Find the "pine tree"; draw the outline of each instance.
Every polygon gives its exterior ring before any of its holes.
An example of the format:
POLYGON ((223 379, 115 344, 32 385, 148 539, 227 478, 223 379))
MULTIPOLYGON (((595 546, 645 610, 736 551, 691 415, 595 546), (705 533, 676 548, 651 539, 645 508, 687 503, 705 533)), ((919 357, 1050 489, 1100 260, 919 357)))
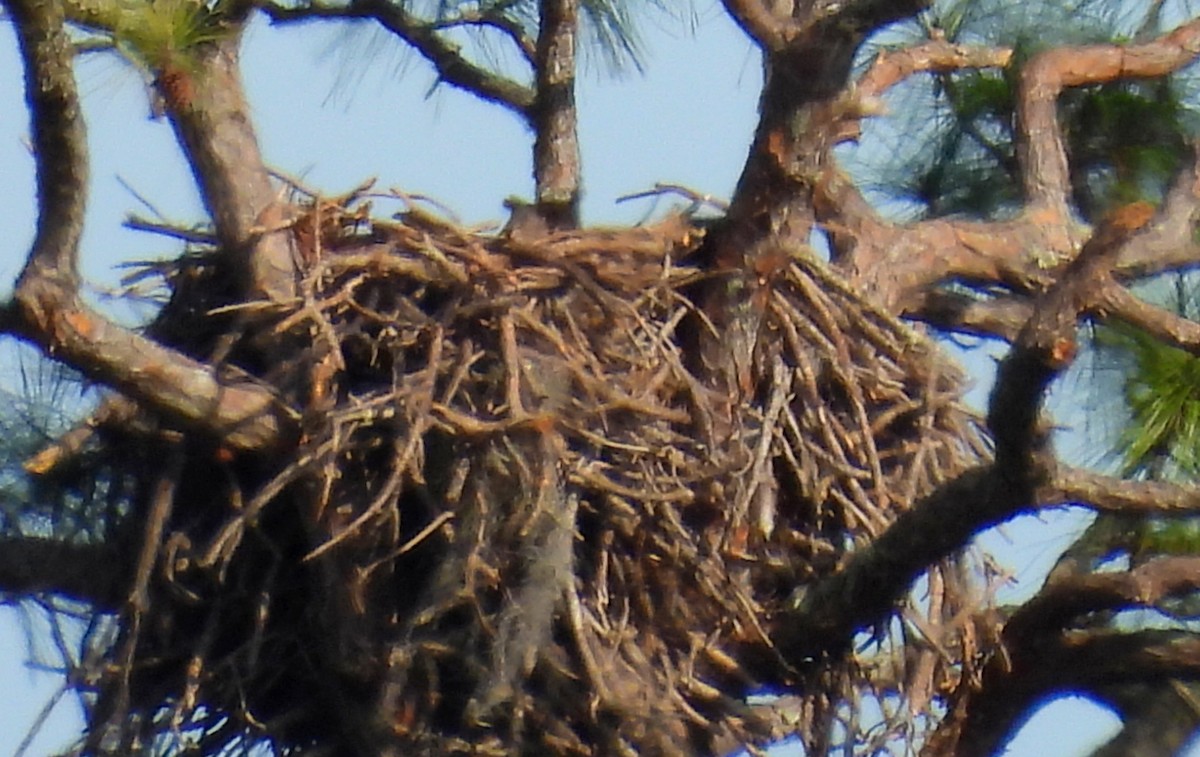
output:
POLYGON ((38 178, 39 229, 0 326, 106 390, 83 423, 54 433, 1 483, 24 503, 4 499, 0 586, 10 597, 49 592, 76 602, 91 621, 71 680, 87 704, 86 754, 213 752, 259 748, 283 754, 717 754, 797 735, 809 754, 919 750, 931 754, 991 754, 1046 696, 1076 690, 1113 706, 1126 724, 1108 752, 1177 750, 1200 723, 1193 701, 1200 643, 1188 623, 1200 572, 1193 531, 1198 407, 1190 381, 1200 337, 1186 299, 1157 297, 1200 259, 1191 68, 1200 47, 1200 22, 1185 4, 1106 1, 724 0, 721 6, 761 50, 764 72, 758 122, 737 188, 715 215, 706 197, 641 227, 595 229, 582 224, 575 78, 583 48, 638 66, 637 22, 674 5, 590 0, 298 3, 172 0, 4 0, 23 57, 38 178), (238 67, 238 46, 253 13, 279 24, 377 24, 454 86, 505 110, 530 129, 534 192, 500 233, 482 233, 414 201, 393 218, 371 214, 369 183, 334 197, 276 178, 264 163, 238 67), (89 167, 71 56, 105 46, 141 70, 191 166, 211 225, 171 231, 189 244, 177 260, 144 273, 163 276, 171 295, 144 330, 118 325, 82 298, 78 259, 89 167), (1024 605, 998 607, 971 538, 1020 514, 1075 503, 1100 515, 1024 605), (1075 467, 1056 454, 1044 396, 1083 353, 1114 365, 1129 421, 1116 471, 1075 467), (937 338, 968 333, 1007 344, 983 418, 963 402, 964 376, 937 338))

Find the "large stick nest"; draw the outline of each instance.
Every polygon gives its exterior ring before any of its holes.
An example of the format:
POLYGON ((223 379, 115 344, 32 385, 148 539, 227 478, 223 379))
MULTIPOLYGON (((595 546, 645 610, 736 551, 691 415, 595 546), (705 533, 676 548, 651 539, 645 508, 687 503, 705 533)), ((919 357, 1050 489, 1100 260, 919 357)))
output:
MULTIPOLYGON (((784 666, 770 643, 772 620, 796 587, 828 575, 922 495, 987 454, 975 417, 960 404, 960 377, 921 334, 863 301, 807 248, 792 249, 772 280, 748 282, 746 303, 759 322, 751 384, 737 401, 699 366, 700 345, 722 342, 699 303, 706 288, 728 286, 731 275, 699 270, 690 257, 704 242, 704 230, 681 216, 647 227, 541 235, 479 234, 415 208, 391 222, 369 220, 350 203, 312 202, 289 228, 305 270, 301 298, 283 313, 237 304, 220 250, 185 255, 168 276, 174 294, 151 329, 159 338, 204 359, 237 367, 273 386, 300 411, 298 444, 279 453, 238 456, 214 441, 145 418, 108 424, 94 453, 123 504, 113 508, 108 537, 155 557, 144 601, 128 604, 89 670, 94 687, 93 748, 132 748, 156 738, 202 739, 205 747, 266 739, 284 751, 322 743, 338 754, 391 741, 406 753, 700 753, 779 737, 778 724, 759 716, 743 697, 762 686, 796 685, 801 673, 784 666)), ((801 728, 829 711, 815 695, 801 709, 801 728)), ((846 690, 868 674, 842 667, 846 690)))

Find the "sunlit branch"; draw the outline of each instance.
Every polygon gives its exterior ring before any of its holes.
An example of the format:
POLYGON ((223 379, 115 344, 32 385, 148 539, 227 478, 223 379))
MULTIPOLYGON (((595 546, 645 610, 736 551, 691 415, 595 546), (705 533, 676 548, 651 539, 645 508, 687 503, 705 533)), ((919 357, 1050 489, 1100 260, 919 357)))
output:
POLYGON ((1185 515, 1200 513, 1200 487, 1163 481, 1142 481, 1121 479, 1090 471, 1060 466, 1053 476, 1042 488, 1038 499, 1047 504, 1077 504, 1104 512, 1131 514, 1185 515))
POLYGON ((1134 326, 1168 345, 1182 349, 1195 355, 1200 355, 1200 324, 1176 313, 1143 300, 1135 295, 1127 288, 1107 276, 1099 292, 1093 309, 1099 314, 1117 319, 1134 326))
POLYGON ((1053 48, 1036 56, 1023 68, 1018 98, 1019 139, 1018 153, 1026 195, 1032 209, 1053 212, 1060 221, 1069 219, 1068 202, 1070 183, 1065 143, 1057 112, 1057 99, 1065 88, 1115 81, 1119 79, 1160 77, 1178 70, 1192 61, 1200 52, 1200 20, 1194 20, 1151 42, 1140 45, 1117 45, 1111 44, 1053 48))
POLYGON ((1011 61, 1013 52, 1012 48, 956 44, 943 40, 932 40, 915 46, 881 50, 868 70, 859 80, 852 94, 859 98, 878 97, 894 86, 918 73, 945 73, 958 70, 988 68, 1006 68, 1011 61))
POLYGON ((248 299, 287 303, 296 295, 296 268, 287 234, 282 228, 287 216, 264 163, 240 75, 237 52, 241 28, 231 27, 221 39, 189 49, 187 63, 157 71, 156 87, 162 95, 166 111, 195 176, 204 203, 212 217, 217 237, 226 250, 236 252, 248 299))
POLYGON ((1200 265, 1200 240, 1197 236, 1197 229, 1200 225, 1200 163, 1195 153, 1200 150, 1200 144, 1194 144, 1192 160, 1176 177, 1168 191, 1154 228, 1147 233, 1139 236, 1123 249, 1114 275, 1123 280, 1136 279, 1168 271, 1200 265))

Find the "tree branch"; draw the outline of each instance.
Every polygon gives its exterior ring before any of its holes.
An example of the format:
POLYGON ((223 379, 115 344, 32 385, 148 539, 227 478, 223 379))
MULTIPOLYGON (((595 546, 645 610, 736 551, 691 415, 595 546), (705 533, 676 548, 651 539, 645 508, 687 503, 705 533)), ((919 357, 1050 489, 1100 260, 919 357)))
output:
POLYGON ((164 99, 167 113, 189 161, 222 246, 235 253, 244 273, 248 298, 286 304, 296 295, 295 266, 287 232, 279 228, 286 219, 271 182, 255 133, 238 66, 239 27, 213 42, 198 45, 187 52, 188 61, 162 67, 155 82, 164 99))
POLYGON ((1041 637, 1028 646, 1019 646, 1005 634, 1008 656, 996 655, 989 665, 981 689, 971 700, 964 720, 957 725, 955 754, 963 757, 995 754, 1008 736, 1018 728, 1036 703, 1055 692, 1074 691, 1101 695, 1114 684, 1121 682, 1154 682, 1165 685, 1171 680, 1194 680, 1200 677, 1200 639, 1191 633, 1176 631, 1145 631, 1134 633, 1107 631, 1082 631, 1041 637))
POLYGON ((877 98, 896 85, 918 73, 947 73, 964 69, 1005 68, 1010 64, 1013 53, 1012 48, 956 44, 943 40, 931 40, 921 44, 903 48, 881 50, 870 67, 860 79, 850 94, 860 104, 856 110, 863 115, 873 115, 878 109, 865 104, 872 98, 877 98))
POLYGON ((1141 683, 1125 683, 1099 688, 1096 693, 1098 698, 1116 708, 1124 726, 1115 737, 1092 753, 1091 757, 1125 757, 1129 755, 1173 755, 1182 753, 1200 726, 1200 685, 1195 681, 1184 682, 1175 678, 1162 682, 1141 683))
POLYGON ((1178 70, 1192 61, 1200 52, 1200 19, 1196 19, 1149 43, 1129 46, 1112 44, 1053 48, 1034 57, 1022 70, 1018 99, 1019 140, 1018 153, 1026 195, 1031 211, 1052 213, 1057 223, 1069 220, 1069 204, 1070 182, 1065 144, 1057 113, 1057 99, 1065 88, 1113 81, 1118 79, 1159 77, 1178 70))
POLYGON ((989 338, 998 338, 1010 342, 1014 340, 1022 327, 1028 320, 1033 309, 1029 301, 1013 296, 1002 295, 986 299, 961 292, 941 290, 924 291, 919 300, 913 302, 907 313, 908 317, 923 321, 941 330, 989 338))
POLYGON ((1125 287, 1118 283, 1109 276, 1102 283, 1092 310, 1098 315, 1113 317, 1134 326, 1167 344, 1182 349, 1195 355, 1200 355, 1200 324, 1163 308, 1149 303, 1137 297, 1125 287))
POLYGON ((1172 680, 1200 678, 1200 663, 1183 659, 1200 651, 1200 637, 1184 632, 1156 632, 1124 633, 1112 630, 1070 630, 1090 613, 1154 607, 1166 600, 1200 590, 1200 556, 1158 557, 1126 572, 1106 573, 1054 570, 1037 595, 1019 607, 1006 624, 1002 636, 1003 652, 995 655, 986 667, 983 683, 968 701, 961 719, 939 737, 957 739, 956 755, 990 755, 1015 730, 1039 700, 1056 691, 1082 691, 1118 705, 1124 714, 1130 713, 1129 686, 1151 687, 1153 693, 1169 692, 1172 680))
POLYGON ((381 0, 352 0, 348 5, 340 6, 312 3, 296 7, 287 7, 274 2, 262 2, 257 5, 276 24, 303 22, 324 18, 346 20, 373 19, 410 45, 434 67, 440 80, 504 107, 518 115, 527 123, 532 123, 536 94, 534 89, 471 63, 457 46, 438 35, 438 25, 421 21, 398 5, 381 0))
POLYGON ((87 307, 78 295, 77 258, 85 208, 87 161, 84 127, 70 62, 70 43, 63 27, 62 7, 57 3, 34 0, 6 0, 14 21, 26 69, 26 92, 31 115, 38 184, 39 212, 36 238, 3 321, 10 330, 85 373, 185 423, 215 434, 229 434, 227 442, 234 447, 257 449, 279 442, 293 423, 290 415, 268 389, 243 381, 230 381, 203 365, 109 321, 87 307))
POLYGON ((521 24, 506 15, 494 6, 483 9, 463 9, 450 16, 445 16, 430 24, 430 29, 437 30, 471 26, 494 29, 508 37, 530 66, 536 65, 536 43, 525 31, 521 24))
MULTIPOLYGON (((927 289, 937 283, 958 278, 1013 287, 1019 291, 1042 291, 1050 282, 1049 270, 1076 254, 1085 231, 1072 222, 1067 202, 1070 184, 1056 109, 1057 97, 1068 87, 1132 77, 1158 76, 1182 68, 1200 52, 1200 23, 1198 19, 1148 44, 1132 46, 1104 45, 1056 49, 1035 57, 1024 69, 1020 93, 1022 166, 1028 205, 1024 214, 1011 221, 988 223, 943 218, 905 226, 890 225, 877 217, 831 158, 823 161, 814 197, 819 217, 833 238, 837 265, 882 306, 894 313, 919 309, 927 289)), ((1124 279, 1198 263, 1200 254, 1193 236, 1200 192, 1200 175, 1194 167, 1176 181, 1154 232, 1141 235, 1123 250, 1117 275, 1124 279)), ((939 69, 961 63, 984 65, 1003 62, 1003 51, 971 48, 960 53, 953 46, 937 41, 880 55, 841 111, 840 139, 854 137, 859 118, 879 111, 874 99, 911 72, 939 69)), ((823 144, 827 157, 833 144, 823 144)))
POLYGON ((777 51, 787 47, 803 27, 790 14, 792 2, 772 2, 772 0, 723 0, 723 4, 732 18, 745 33, 760 46, 767 50, 777 51))
POLYGON ((74 544, 55 539, 45 539, 33 537, 8 537, 0 539, 0 595, 27 596, 41 593, 54 594, 86 602, 102 610, 116 609, 124 601, 131 575, 128 560, 109 544, 74 544))
POLYGON ((1200 512, 1200 487, 1189 484, 1179 484, 1162 481, 1137 481, 1121 479, 1085 470, 1060 466, 1053 477, 1045 486, 1039 499, 1047 505, 1077 503, 1099 511, 1132 514, 1188 515, 1200 512))
POLYGON ((1169 190, 1154 229, 1130 242, 1122 252, 1115 275, 1122 280, 1138 279, 1166 271, 1200 265, 1200 240, 1195 233, 1200 225, 1200 157, 1200 143, 1193 143, 1193 156, 1189 167, 1178 174, 1169 190))
POLYGON ((552 231, 578 227, 581 177, 575 96, 576 46, 579 21, 579 0, 540 0, 540 17, 536 56, 536 77, 537 99, 533 110, 534 146, 534 177, 538 213, 552 231))
POLYGON ((1031 641, 1048 631, 1060 631, 1070 626, 1073 621, 1089 613, 1136 608, 1153 608, 1165 600, 1200 590, 1200 556, 1172 556, 1153 559, 1128 571, 1108 573, 1054 573, 1037 595, 1020 607, 1005 626, 1005 636, 1031 641))

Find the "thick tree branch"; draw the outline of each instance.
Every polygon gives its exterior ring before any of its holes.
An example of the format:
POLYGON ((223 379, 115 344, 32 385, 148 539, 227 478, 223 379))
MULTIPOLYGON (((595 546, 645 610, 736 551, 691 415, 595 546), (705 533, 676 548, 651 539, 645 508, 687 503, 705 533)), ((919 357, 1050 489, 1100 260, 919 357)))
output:
POLYGON ((1176 177, 1168 192, 1154 229, 1134 239, 1123 251, 1114 274, 1121 280, 1139 279, 1166 271, 1200 265, 1200 242, 1196 232, 1200 224, 1200 161, 1196 154, 1200 149, 1200 144, 1194 143, 1192 160, 1189 166, 1176 177))
POLYGON ((1113 706, 1120 715, 1123 727, 1115 737, 1092 753, 1091 757, 1127 757, 1131 755, 1180 755, 1200 727, 1200 685, 1195 681, 1170 680, 1161 682, 1141 683, 1125 683, 1097 688, 1096 694, 1098 699, 1113 706))
POLYGON ((1093 309, 1097 314, 1112 317, 1134 326, 1170 345, 1200 356, 1200 324, 1170 311, 1142 300, 1110 277, 1106 277, 1102 284, 1093 309))
POLYGON ((1018 157, 1021 164, 1025 191, 1031 210, 1053 213, 1061 222, 1069 218, 1070 181, 1064 136, 1058 120, 1057 99, 1065 88, 1135 77, 1158 77, 1175 71, 1191 62, 1200 51, 1200 19, 1185 25, 1154 41, 1143 45, 1098 45, 1054 48, 1036 56, 1022 69, 1018 103, 1020 137, 1018 141, 1018 157))
POLYGON ((62 8, 57 3, 34 0, 12 0, 6 4, 13 16, 26 68, 26 83, 37 165, 39 208, 37 235, 4 320, 13 331, 85 373, 181 421, 215 434, 229 434, 227 442, 234 447, 259 448, 278 442, 292 423, 290 417, 271 392, 252 383, 227 381, 207 367, 103 318, 85 305, 78 295, 77 257, 85 207, 87 159, 84 128, 70 62, 71 47, 63 26, 62 8))
POLYGON ((943 40, 931 40, 918 45, 896 49, 882 50, 865 74, 859 80, 853 94, 860 98, 881 96, 889 89, 917 73, 946 72, 967 69, 992 68, 1006 68, 1011 61, 1013 52, 1012 48, 956 44, 943 40))
POLYGON ((576 48, 579 20, 579 0, 541 0, 539 30, 536 55, 536 78, 537 98, 533 113, 533 125, 535 136, 533 160, 537 211, 550 229, 557 230, 578 227, 581 178, 575 97, 576 48))
POLYGON ((344 20, 373 19, 410 45, 434 67, 440 80, 471 93, 487 101, 496 103, 519 115, 525 122, 532 123, 536 94, 534 89, 471 63, 462 53, 458 46, 439 35, 437 24, 422 21, 398 5, 381 0, 352 0, 348 5, 313 3, 291 8, 269 1, 257 5, 275 24, 305 22, 317 19, 337 19, 344 20))
POLYGON ((1165 600, 1200 590, 1200 557, 1195 556, 1158 557, 1125 572, 1101 573, 1054 573, 1036 596, 1024 604, 1010 619, 1005 628, 1005 637, 1032 641, 1046 631, 1058 631, 1066 628, 1079 618, 1089 613, 1136 608, 1153 608, 1165 600))
POLYGON ((748 36, 766 50, 775 51, 785 48, 800 32, 803 26, 791 16, 792 2, 785 0, 781 3, 777 0, 723 0, 723 4, 729 14, 748 36))
MULTIPOLYGON (((1174 667, 1184 656, 1200 651, 1200 637, 1184 633, 1071 630, 1076 624, 1086 625, 1088 615, 1131 608, 1152 608, 1169 599, 1200 591, 1200 556, 1159 557, 1125 572, 1102 573, 1054 570, 1037 595, 1019 607, 1006 624, 1002 636, 1003 652, 995 655, 986 668, 983 684, 969 701, 964 717, 947 736, 957 739, 956 755, 990 755, 1015 730, 1040 699, 1056 691, 1082 691, 1118 705, 1124 714, 1130 713, 1129 686, 1149 687, 1155 692, 1168 692, 1176 679, 1195 680, 1200 674, 1196 660, 1174 667)), ((1183 732, 1193 729, 1196 713, 1184 719, 1183 732)))
POLYGON ((196 15, 188 20, 153 18, 167 12, 152 5, 126 6, 111 0, 65 0, 68 18, 74 23, 119 37, 133 24, 202 24, 204 41, 182 46, 175 43, 143 41, 132 45, 134 52, 156 77, 154 82, 198 183, 204 203, 213 219, 218 239, 227 250, 233 252, 248 298, 284 304, 295 295, 295 272, 288 237, 277 228, 286 215, 278 203, 257 143, 238 69, 238 49, 246 8, 232 3, 220 16, 197 5, 196 15))
POLYGON ((983 299, 966 293, 942 290, 925 291, 919 300, 912 303, 907 314, 911 318, 923 321, 941 330, 990 338, 998 338, 1010 342, 1014 340, 1022 327, 1028 320, 1032 311, 1032 306, 1026 299, 1002 295, 989 299, 983 299))
POLYGON ((278 200, 260 150, 241 81, 238 60, 240 29, 234 28, 214 42, 199 45, 184 53, 188 57, 176 64, 169 62, 158 71, 157 86, 163 97, 171 123, 186 154, 222 246, 235 253, 247 285, 247 297, 283 304, 295 297, 295 266, 288 234, 279 228, 287 217, 278 200))
POLYGON ((32 119, 31 127, 36 166, 36 179, 39 213, 36 235, 24 270, 18 283, 19 290, 23 282, 43 276, 55 276, 68 286, 77 287, 79 283, 77 255, 84 222, 88 165, 85 128, 71 68, 72 52, 65 30, 62 7, 56 3, 39 3, 32 0, 6 0, 5 5, 13 20, 24 65, 25 92, 32 119))
POLYGON ((115 610, 126 597, 131 573, 129 560, 110 545, 66 543, 60 540, 31 537, 8 537, 0 539, 0 595, 27 596, 40 593, 53 594, 86 602, 101 610, 115 610))
POLYGON ((1047 505, 1077 503, 1099 511, 1133 514, 1188 515, 1200 512, 1200 487, 1189 484, 1179 484, 1162 481, 1138 481, 1121 479, 1081 469, 1060 466, 1053 477, 1045 486, 1039 500, 1047 505))
MULTIPOLYGON (((1078 251, 1084 230, 1073 222, 1068 203, 1070 184, 1056 104, 1064 88, 1125 78, 1162 76, 1189 63, 1200 50, 1200 20, 1189 23, 1151 43, 1133 46, 1103 45, 1056 49, 1035 57, 1024 69, 1020 97, 1022 135, 1019 139, 1028 205, 1025 213, 1011 221, 988 223, 941 219, 904 226, 891 225, 878 218, 831 159, 823 160, 814 200, 819 218, 833 238, 836 263, 878 303, 893 312, 917 311, 928 288, 940 282, 957 279, 1010 286, 1020 291, 1040 291, 1049 283, 1049 271, 1078 251)), ((1123 251, 1118 275, 1123 279, 1195 264, 1200 257, 1193 235, 1200 186, 1194 169, 1177 180, 1154 232, 1141 235, 1123 251)), ((1003 62, 1001 50, 968 49, 959 54, 953 46, 935 41, 914 48, 881 54, 840 113, 839 138, 853 138, 858 118, 877 111, 876 97, 912 71, 949 69, 959 62, 977 66, 1003 62)), ((833 144, 820 145, 827 155, 833 144)))

